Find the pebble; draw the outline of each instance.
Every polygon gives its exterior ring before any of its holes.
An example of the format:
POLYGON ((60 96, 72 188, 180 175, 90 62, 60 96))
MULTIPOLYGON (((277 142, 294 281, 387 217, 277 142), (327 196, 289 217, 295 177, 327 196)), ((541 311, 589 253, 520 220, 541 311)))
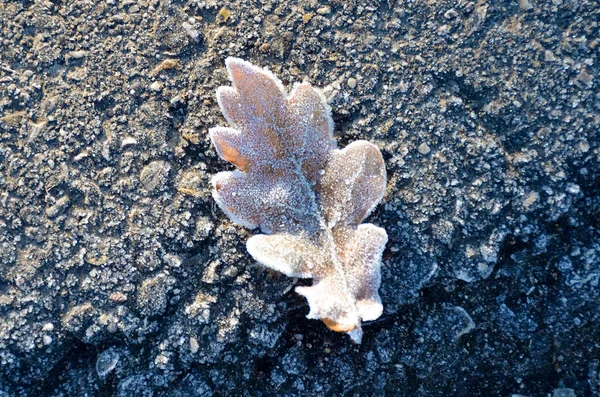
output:
POLYGON ((87 56, 88 52, 83 50, 78 50, 80 51, 72 51, 67 54, 66 57, 67 60, 76 60, 81 59, 87 56))
POLYGON ((544 54, 544 60, 548 62, 555 61, 556 59, 554 55, 551 51, 547 50, 546 50, 544 54))
POLYGON ((526 11, 533 9, 533 6, 529 0, 519 0, 519 6, 521 10, 526 11))
POLYGON ((134 137, 128 136, 130 137, 127 137, 122 140, 121 147, 123 147, 135 145, 138 143, 137 139, 134 137))
POLYGON ((168 364, 169 360, 169 359, 166 355, 162 354, 159 354, 155 359, 155 364, 159 365, 164 365, 168 364))
POLYGON ((189 37, 196 42, 200 41, 199 40, 199 34, 197 30, 196 30, 194 26, 187 22, 183 22, 183 24, 182 25, 189 37))
POLYGON ((228 20, 231 15, 231 11, 229 10, 225 7, 223 7, 219 12, 219 14, 225 23, 228 20))
POLYGON ((578 185, 574 183, 567 183, 566 190, 568 193, 573 194, 575 195, 580 193, 581 190, 579 185, 578 185))
POLYGON ((143 168, 140 174, 140 181, 145 189, 150 192, 156 190, 160 187, 164 186, 169 172, 171 167, 170 164, 164 161, 153 161, 143 168))
POLYGON ((114 348, 109 348, 98 355, 96 362, 96 371, 100 377, 104 377, 112 371, 113 371, 120 359, 120 355, 114 348))
POLYGON ((331 13, 331 7, 329 6, 325 6, 318 9, 317 8, 317 13, 321 15, 326 15, 331 13))
POLYGON ((431 150, 428 144, 426 143, 421 143, 423 144, 419 145, 418 150, 420 154, 425 155, 429 153, 430 153, 431 150))
POLYGON ((192 337, 191 336, 189 340, 190 348, 190 352, 193 354, 197 353, 199 349, 199 344, 196 338, 192 337))
POLYGON ((179 104, 180 104, 184 103, 183 98, 179 95, 177 95, 170 100, 171 105, 176 106, 179 104))
POLYGON ((349 78, 347 82, 348 86, 352 89, 354 89, 355 88, 357 84, 357 80, 354 78, 349 78))
POLYGON ((307 13, 302 16, 303 23, 306 24, 311 20, 314 15, 314 13, 307 13))
POLYGON ((459 16, 456 10, 454 9, 450 9, 444 13, 444 17, 447 19, 453 19, 459 16))
POLYGON ((539 194, 536 192, 532 192, 528 194, 523 201, 523 207, 527 210, 535 203, 539 200, 539 194))
POLYGON ((581 82, 587 84, 585 85, 591 86, 593 82, 593 75, 585 71, 581 71, 576 77, 577 80, 581 82))
POLYGON ((558 388, 553 390, 553 397, 575 397, 575 392, 573 389, 567 388, 558 388))
POLYGON ((580 142, 578 146, 581 151, 581 152, 586 153, 589 151, 590 147, 590 145, 586 142, 580 142))
POLYGON ((89 154, 88 152, 84 150, 73 158, 73 162, 77 162, 89 156, 89 154))
POLYGON ((69 203, 70 201, 69 197, 65 195, 56 201, 56 203, 52 206, 46 209, 46 214, 48 218, 53 218, 57 216, 61 213, 62 213, 69 203))
POLYGON ((127 301, 127 296, 121 292, 113 292, 109 297, 110 300, 116 303, 121 303, 127 301))
POLYGON ((152 83, 149 88, 153 91, 157 92, 161 91, 162 87, 162 86, 161 82, 157 81, 156 81, 152 83))

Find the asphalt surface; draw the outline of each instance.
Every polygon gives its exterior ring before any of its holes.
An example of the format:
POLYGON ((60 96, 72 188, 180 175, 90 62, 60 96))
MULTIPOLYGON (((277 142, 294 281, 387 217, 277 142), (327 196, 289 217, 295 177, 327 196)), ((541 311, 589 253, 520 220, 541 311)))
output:
POLYGON ((0 12, 0 396, 208 396, 212 395, 435 396, 600 396, 600 177, 599 3, 587 0, 443 1, 226 2, 206 1, 2 1, 0 12), (305 79, 324 90, 332 110, 339 147, 363 138, 381 149, 389 176, 386 195, 367 221, 385 228, 390 238, 383 256, 381 296, 385 311, 377 321, 364 324, 361 346, 305 317, 309 307, 292 287, 307 284, 263 269, 246 253, 245 242, 254 232, 235 225, 213 204, 210 177, 228 166, 209 144, 208 129, 225 123, 216 103, 215 88, 229 84, 224 64, 226 56, 236 56, 272 70, 288 89, 305 79))

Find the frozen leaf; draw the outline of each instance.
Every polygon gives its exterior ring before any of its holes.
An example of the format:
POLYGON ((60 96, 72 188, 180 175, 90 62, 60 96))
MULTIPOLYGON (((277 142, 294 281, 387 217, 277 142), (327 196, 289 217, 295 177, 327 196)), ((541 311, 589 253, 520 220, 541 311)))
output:
POLYGON ((319 247, 301 235, 282 234, 268 235, 259 234, 252 237, 248 240, 247 245, 248 252, 259 262, 268 267, 291 277, 309 278, 319 265, 319 247))
POLYGON ((365 141, 358 141, 352 143, 342 150, 334 150, 317 188, 320 193, 326 220, 332 226, 340 222, 347 225, 356 225, 366 218, 383 197, 386 183, 385 167, 379 149, 374 145, 365 141))
POLYGON ((360 343, 362 335, 361 322, 377 319, 383 310, 379 294, 381 256, 388 238, 385 230, 370 224, 361 224, 383 197, 386 183, 385 165, 379 149, 367 141, 356 141, 339 151, 333 139, 333 123, 328 106, 322 93, 307 83, 297 84, 289 95, 279 80, 270 72, 237 58, 227 58, 226 65, 233 83, 233 87, 218 87, 217 96, 220 107, 231 127, 213 127, 209 133, 220 157, 237 167, 236 171, 218 173, 213 179, 213 195, 218 205, 235 222, 249 228, 259 228, 264 233, 253 236, 247 241, 247 249, 254 259, 267 267, 292 277, 313 278, 313 286, 295 288, 297 292, 307 298, 310 307, 309 318, 320 319, 332 330, 348 333, 355 342, 360 343))

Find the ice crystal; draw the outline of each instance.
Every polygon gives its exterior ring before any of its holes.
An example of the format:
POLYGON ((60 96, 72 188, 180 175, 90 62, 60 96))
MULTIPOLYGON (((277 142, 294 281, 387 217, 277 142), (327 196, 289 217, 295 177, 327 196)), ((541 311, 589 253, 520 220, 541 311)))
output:
POLYGON ((270 72, 237 58, 227 58, 225 62, 234 86, 220 86, 217 91, 218 103, 231 128, 219 127, 210 129, 210 136, 220 156, 237 167, 236 171, 219 173, 213 177, 213 196, 218 205, 234 222, 249 228, 259 228, 264 233, 253 236, 247 242, 248 251, 256 261, 287 276, 313 279, 313 286, 296 287, 296 292, 306 297, 311 308, 307 318, 320 319, 332 330, 348 333, 354 342, 360 343, 362 336, 361 322, 377 319, 383 311, 379 293, 381 256, 387 241, 386 231, 371 224, 361 224, 383 197, 386 183, 385 166, 379 149, 367 141, 355 141, 340 151, 333 139, 333 122, 323 94, 308 83, 296 84, 289 95, 279 80, 270 72))

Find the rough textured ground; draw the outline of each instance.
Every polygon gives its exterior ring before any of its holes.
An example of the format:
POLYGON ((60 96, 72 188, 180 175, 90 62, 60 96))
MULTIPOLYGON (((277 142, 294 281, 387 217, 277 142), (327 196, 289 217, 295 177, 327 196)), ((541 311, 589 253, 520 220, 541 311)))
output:
POLYGON ((430 1, 298 1, 234 2, 198 1, 1 1, 0 13, 0 396, 207 396, 211 395, 570 396, 600 396, 600 93, 599 85, 600 5, 592 0, 430 1), (324 88, 332 106, 339 144, 365 138, 382 148, 390 180, 384 202, 368 220, 387 229, 390 241, 384 254, 382 290, 385 313, 366 327, 362 346, 352 345, 345 335, 329 332, 322 323, 305 319, 307 303, 291 289, 295 281, 257 267, 243 247, 251 232, 233 225, 212 203, 209 177, 224 166, 209 143, 207 129, 225 123, 215 103, 215 88, 228 82, 222 60, 231 54, 270 68, 288 86, 305 78, 324 88))

